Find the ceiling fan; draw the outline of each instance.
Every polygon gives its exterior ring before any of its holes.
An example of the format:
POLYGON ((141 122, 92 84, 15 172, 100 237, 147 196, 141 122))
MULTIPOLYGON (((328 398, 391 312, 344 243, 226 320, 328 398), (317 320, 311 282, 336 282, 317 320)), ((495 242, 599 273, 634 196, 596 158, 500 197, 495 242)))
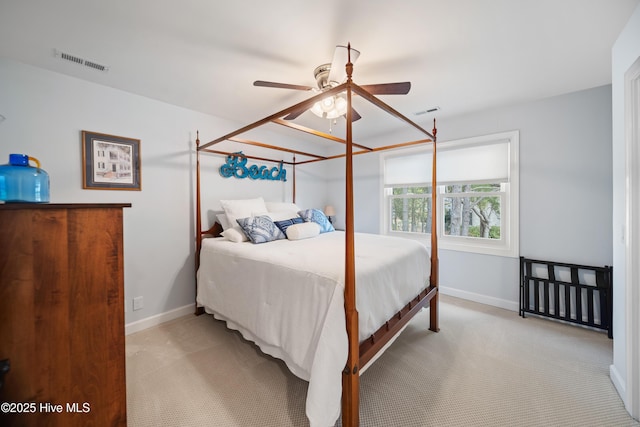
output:
MULTIPOLYGON (((345 66, 350 55, 351 62, 355 63, 361 52, 349 47, 338 45, 335 49, 332 62, 319 65, 314 71, 317 87, 257 80, 253 82, 254 86, 318 92, 323 92, 339 85, 345 81, 346 77, 345 66)), ((326 98, 318 102, 309 110, 319 117, 333 119, 346 114, 347 102, 345 98, 340 95, 334 95, 326 98)), ((364 85, 359 86, 374 95, 407 94, 411 87, 411 82, 397 82, 380 84, 364 85)), ((296 118, 308 109, 303 109, 291 113, 284 117, 285 120, 291 120, 296 118)), ((358 120, 362 117, 352 108, 352 121, 358 120)))

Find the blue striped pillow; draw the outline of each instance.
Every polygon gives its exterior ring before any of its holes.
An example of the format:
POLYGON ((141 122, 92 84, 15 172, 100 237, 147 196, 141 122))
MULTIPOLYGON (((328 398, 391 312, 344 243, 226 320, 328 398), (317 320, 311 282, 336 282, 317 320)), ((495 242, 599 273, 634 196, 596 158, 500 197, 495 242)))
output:
POLYGON ((286 231, 288 227, 294 224, 302 223, 306 222, 302 219, 303 218, 297 217, 289 219, 278 221, 274 221, 275 225, 286 235, 286 231))

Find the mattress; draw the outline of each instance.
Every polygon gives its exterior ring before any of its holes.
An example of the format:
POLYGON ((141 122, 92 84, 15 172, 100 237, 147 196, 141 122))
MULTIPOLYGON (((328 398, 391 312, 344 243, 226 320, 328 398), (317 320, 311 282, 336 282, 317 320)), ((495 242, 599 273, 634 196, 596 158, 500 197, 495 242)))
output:
MULTIPOLYGON (((256 343, 263 352, 284 361, 293 374, 309 382, 306 405, 306 414, 312 427, 333 425, 340 415, 341 373, 346 363, 348 350, 344 308, 344 232, 334 231, 307 239, 292 241, 284 239, 262 244, 236 243, 220 238, 203 239, 198 274, 197 303, 217 318, 225 321, 229 328, 237 330, 247 339, 256 343)), ((429 253, 424 245, 407 239, 363 233, 355 233, 356 305, 359 315, 360 342, 368 337, 428 285, 430 266, 429 253)))

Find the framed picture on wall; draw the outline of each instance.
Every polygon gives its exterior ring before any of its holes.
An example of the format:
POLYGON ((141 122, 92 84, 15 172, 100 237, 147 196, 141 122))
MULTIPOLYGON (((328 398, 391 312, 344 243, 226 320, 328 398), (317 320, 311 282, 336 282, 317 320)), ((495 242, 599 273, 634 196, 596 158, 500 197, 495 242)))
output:
POLYGON ((124 137, 93 132, 82 130, 83 189, 120 190, 141 190, 140 140, 124 137))

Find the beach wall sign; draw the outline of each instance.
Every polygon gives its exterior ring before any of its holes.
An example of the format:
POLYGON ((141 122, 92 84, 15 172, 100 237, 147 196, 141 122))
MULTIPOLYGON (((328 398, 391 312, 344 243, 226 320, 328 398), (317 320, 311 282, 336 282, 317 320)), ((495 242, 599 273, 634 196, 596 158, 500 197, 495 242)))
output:
POLYGON ((222 177, 227 178, 233 177, 241 179, 248 178, 255 180, 263 180, 282 181, 286 182, 286 169, 284 169, 282 160, 279 164, 279 166, 270 168, 264 165, 260 166, 254 164, 254 165, 247 166, 247 158, 241 151, 235 153, 229 154, 226 159, 226 163, 221 166, 219 170, 222 177))

